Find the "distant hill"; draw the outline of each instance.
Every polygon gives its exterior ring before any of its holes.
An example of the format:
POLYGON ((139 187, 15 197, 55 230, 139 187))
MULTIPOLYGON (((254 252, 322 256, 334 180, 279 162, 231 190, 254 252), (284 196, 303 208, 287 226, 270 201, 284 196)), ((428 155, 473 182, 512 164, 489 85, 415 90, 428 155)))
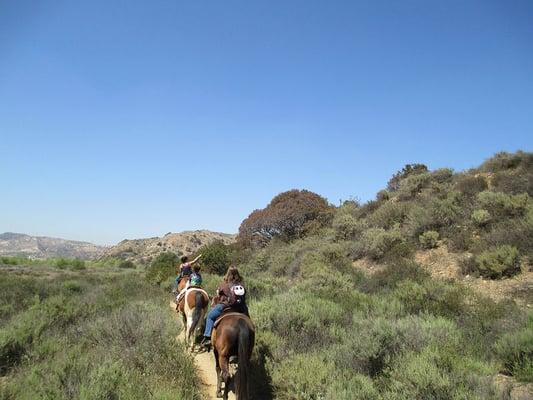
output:
POLYGON ((68 240, 57 238, 33 236, 17 233, 7 232, 0 235, 0 256, 26 256, 36 258, 49 258, 60 257, 86 259, 91 259, 96 258, 102 254, 105 247, 86 242, 68 240))
POLYGON ((235 241, 235 235, 205 230, 197 230, 195 231, 186 231, 179 233, 168 233, 161 237, 155 237, 142 239, 124 240, 113 246, 106 249, 102 255, 102 258, 110 257, 123 259, 141 263, 148 263, 158 255, 163 252, 173 252, 177 254, 192 254, 204 245, 212 243, 216 241, 221 241, 227 245, 235 241))

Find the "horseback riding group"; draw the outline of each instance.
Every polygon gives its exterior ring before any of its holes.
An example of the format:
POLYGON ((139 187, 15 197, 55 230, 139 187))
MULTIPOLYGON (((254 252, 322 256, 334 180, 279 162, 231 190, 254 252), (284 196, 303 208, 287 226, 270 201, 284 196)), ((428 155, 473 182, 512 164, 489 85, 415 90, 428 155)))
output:
POLYGON ((211 302, 211 310, 207 313, 210 298, 208 294, 202 287, 202 279, 199 263, 200 255, 190 262, 186 256, 181 258, 181 264, 176 267, 177 276, 173 293, 176 294, 176 311, 182 315, 185 332, 185 340, 191 351, 195 350, 195 332, 197 328, 201 327, 205 316, 205 327, 200 345, 200 351, 210 351, 213 347, 217 376, 217 397, 227 398, 231 380, 229 369, 230 360, 238 362, 234 388, 237 399, 244 400, 248 398, 248 383, 249 363, 255 338, 255 328, 249 316, 248 308, 246 304, 246 291, 241 275, 236 267, 229 267, 211 302), (222 383, 225 384, 222 392, 222 383))

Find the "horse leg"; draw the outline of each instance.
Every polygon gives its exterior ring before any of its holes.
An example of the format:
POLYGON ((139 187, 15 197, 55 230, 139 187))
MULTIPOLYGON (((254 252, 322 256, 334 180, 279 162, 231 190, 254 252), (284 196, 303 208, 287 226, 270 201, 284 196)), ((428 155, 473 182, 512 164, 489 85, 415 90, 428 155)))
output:
POLYGON ((230 377, 229 368, 228 357, 224 355, 219 357, 220 366, 221 372, 221 378, 224 382, 224 390, 223 397, 222 395, 223 400, 227 400, 228 399, 228 395, 230 382, 230 377))
POLYGON ((187 327, 187 320, 185 315, 184 312, 180 312, 180 313, 182 317, 182 321, 183 327, 185 334, 185 340, 187 343, 187 337, 186 333, 187 327))
POLYGON ((217 398, 221 398, 223 396, 222 392, 221 383, 222 383, 221 372, 218 355, 216 348, 214 348, 214 354, 216 367, 217 379, 217 387, 216 396, 217 398))

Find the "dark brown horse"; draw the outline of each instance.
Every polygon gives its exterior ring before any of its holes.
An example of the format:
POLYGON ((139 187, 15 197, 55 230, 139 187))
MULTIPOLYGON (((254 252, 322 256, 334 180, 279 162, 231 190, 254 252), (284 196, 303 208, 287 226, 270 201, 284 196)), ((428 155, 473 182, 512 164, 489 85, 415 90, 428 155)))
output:
POLYGON ((217 396, 227 400, 228 396, 230 380, 229 363, 230 357, 237 356, 237 372, 234 378, 236 399, 239 400, 249 400, 249 393, 250 359, 255 339, 255 329, 252 322, 249 317, 244 314, 235 312, 229 312, 221 317, 216 323, 212 335, 212 342, 215 358, 217 377, 217 396), (224 391, 220 388, 224 381, 224 391))
POLYGON ((185 331, 185 341, 187 345, 190 345, 190 352, 194 351, 195 343, 194 331, 200 327, 199 322, 204 320, 205 314, 206 314, 209 302, 209 297, 205 290, 198 287, 189 287, 183 297, 177 306, 177 310, 181 314, 185 331))

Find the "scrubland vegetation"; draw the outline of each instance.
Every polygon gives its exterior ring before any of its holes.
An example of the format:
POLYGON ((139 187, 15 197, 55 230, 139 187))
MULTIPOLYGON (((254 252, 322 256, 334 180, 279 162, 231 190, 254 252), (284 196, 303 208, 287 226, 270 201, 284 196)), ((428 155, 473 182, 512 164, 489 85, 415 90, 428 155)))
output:
MULTIPOLYGON (((363 204, 350 200, 335 208, 313 192, 293 190, 276 196, 266 208, 252 212, 242 224, 237 243, 228 246, 219 242, 201 248, 205 286, 211 294, 229 264, 238 264, 248 289, 250 312, 258 330, 253 361, 255 372, 252 388, 258 398, 296 399, 300 400, 341 399, 389 400, 406 399, 508 399, 508 395, 493 385, 496 374, 504 374, 519 382, 533 382, 533 314, 511 297, 497 302, 457 281, 435 279, 414 261, 414 253, 444 246, 461 257, 463 274, 497 281, 529 272, 533 257, 533 153, 499 153, 477 168, 457 173, 445 168, 431 171, 422 164, 410 164, 396 174, 374 200, 363 204), (372 273, 353 266, 362 260, 380 266, 372 273)), ((139 279, 139 269, 103 269, 96 273, 69 267, 68 271, 53 272, 52 277, 3 275, 1 282, 1 303, 0 364, 7 383, 2 386, 2 398, 195 398, 197 394, 189 360, 173 342, 177 328, 164 310, 165 294, 173 284, 177 254, 163 252, 144 270, 144 281, 139 279)))
POLYGON ((414 251, 444 246, 463 256, 463 273, 500 280, 530 270, 533 254, 533 153, 498 154, 476 169, 459 173, 446 169, 431 171, 419 164, 407 166, 392 178, 386 189, 380 192, 375 200, 364 204, 349 200, 339 207, 325 207, 319 196, 308 192, 293 191, 277 196, 265 209, 254 211, 241 227, 239 244, 227 247, 229 258, 238 262, 249 289, 251 314, 257 326, 256 362, 265 366, 271 390, 278 399, 504 399, 509 393, 502 393, 493 385, 494 375, 503 373, 525 382, 533 382, 533 316, 510 299, 497 302, 454 281, 435 280, 413 260, 414 251), (353 267, 353 261, 365 258, 381 266, 377 273, 365 273, 353 267), (281 223, 279 215, 292 216, 290 224, 281 223), (292 199, 290 208, 282 199, 292 199))
POLYGON ((0 393, 0 399, 191 399, 199 398, 192 361, 175 341, 179 325, 169 316, 168 302, 161 290, 149 284, 134 270, 103 268, 80 269, 75 266, 60 270, 62 265, 45 266, 46 262, 40 262, 30 268, 5 272, 0 264, 0 393))

